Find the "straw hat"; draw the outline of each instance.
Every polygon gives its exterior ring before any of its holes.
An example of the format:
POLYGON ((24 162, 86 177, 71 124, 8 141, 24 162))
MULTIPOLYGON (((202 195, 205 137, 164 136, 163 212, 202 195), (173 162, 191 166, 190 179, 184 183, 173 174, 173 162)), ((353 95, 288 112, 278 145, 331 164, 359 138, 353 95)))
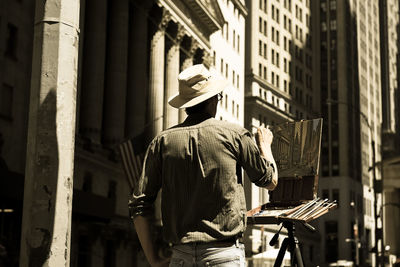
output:
POLYGON ((194 106, 214 96, 223 91, 228 84, 228 81, 224 79, 218 79, 209 72, 203 64, 199 64, 190 67, 181 72, 178 76, 179 86, 179 93, 176 95, 171 97, 168 102, 172 107, 179 108, 186 108, 194 106))

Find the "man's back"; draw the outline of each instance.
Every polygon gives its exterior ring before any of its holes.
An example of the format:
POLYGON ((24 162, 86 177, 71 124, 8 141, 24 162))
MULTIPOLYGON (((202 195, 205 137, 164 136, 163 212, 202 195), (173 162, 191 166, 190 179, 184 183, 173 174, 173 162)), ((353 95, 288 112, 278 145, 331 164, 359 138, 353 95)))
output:
POLYGON ((225 239, 240 235, 245 229, 245 219, 246 208, 240 167, 244 167, 251 177, 269 184, 270 176, 265 161, 261 159, 259 152, 247 130, 237 125, 217 120, 201 114, 192 115, 183 123, 162 133, 155 138, 151 146, 158 160, 152 162, 151 166, 146 166, 145 175, 161 175, 163 224, 164 228, 164 239, 175 244, 193 242, 206 242, 225 239))

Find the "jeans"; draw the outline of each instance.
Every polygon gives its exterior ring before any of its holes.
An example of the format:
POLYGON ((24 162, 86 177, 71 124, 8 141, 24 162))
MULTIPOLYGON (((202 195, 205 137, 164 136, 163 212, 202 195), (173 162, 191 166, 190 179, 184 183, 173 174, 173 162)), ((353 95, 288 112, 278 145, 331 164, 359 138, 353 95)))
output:
POLYGON ((172 248, 173 252, 169 267, 204 267, 208 266, 229 267, 245 267, 245 256, 244 245, 238 242, 236 244, 219 242, 213 242, 209 243, 193 243, 180 245, 176 245, 172 248))

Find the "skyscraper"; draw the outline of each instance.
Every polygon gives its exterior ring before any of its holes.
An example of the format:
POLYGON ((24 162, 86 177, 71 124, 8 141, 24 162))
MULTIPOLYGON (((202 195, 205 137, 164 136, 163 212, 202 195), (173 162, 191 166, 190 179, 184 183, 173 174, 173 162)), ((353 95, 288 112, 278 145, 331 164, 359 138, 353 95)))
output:
POLYGON ((321 195, 338 201, 339 205, 338 209, 320 219, 320 230, 322 234, 322 251, 325 262, 334 262, 338 260, 360 261, 368 264, 372 263, 368 253, 375 241, 375 217, 376 211, 374 189, 374 178, 380 180, 380 172, 375 163, 380 161, 381 95, 380 62, 380 53, 378 1, 351 1, 319 0, 321 69, 321 93, 322 115, 325 120, 323 133, 322 152, 322 176, 319 183, 321 195), (358 252, 355 247, 361 247, 358 252))
MULTIPOLYGON (((286 121, 315 118, 319 116, 320 104, 319 105, 318 69, 319 51, 316 46, 318 32, 312 21, 318 19, 312 13, 312 1, 306 0, 268 0, 249 1, 245 1, 249 12, 246 27, 246 67, 245 90, 245 127, 254 133, 258 126, 272 125, 286 121)), ((268 241, 272 236, 277 227, 268 225, 264 227, 257 226, 249 227, 247 236, 251 237, 247 242, 248 254, 253 254, 274 249, 267 245, 268 241)), ((303 239, 302 246, 304 261, 310 265, 316 265, 318 260, 318 234, 303 239)), ((246 188, 247 205, 252 209, 268 201, 268 191, 249 184, 246 188)))

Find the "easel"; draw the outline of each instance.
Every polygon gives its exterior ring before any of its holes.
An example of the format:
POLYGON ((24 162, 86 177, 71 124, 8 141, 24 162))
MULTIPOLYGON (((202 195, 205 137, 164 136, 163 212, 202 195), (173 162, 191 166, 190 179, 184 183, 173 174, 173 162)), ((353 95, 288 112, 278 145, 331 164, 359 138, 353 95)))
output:
POLYGON ((295 235, 295 223, 300 222, 309 230, 314 232, 315 228, 308 223, 318 218, 333 209, 337 206, 336 202, 324 199, 317 198, 318 179, 322 130, 322 119, 315 119, 306 121, 290 122, 273 126, 271 129, 274 135, 274 141, 271 148, 278 167, 279 182, 275 190, 269 192, 269 203, 247 211, 247 220, 248 224, 282 224, 281 228, 270 241, 271 247, 277 242, 280 232, 283 227, 287 229, 288 236, 283 241, 280 248, 275 262, 274 267, 281 267, 284 258, 285 252, 289 251, 291 258, 291 266, 296 267, 304 267, 304 265, 299 245, 299 241, 295 235))
POLYGON ((291 254, 291 267, 304 267, 304 265, 299 245, 299 241, 295 235, 295 223, 297 222, 302 223, 309 231, 316 232, 315 228, 307 223, 325 214, 336 207, 337 205, 335 201, 331 202, 326 199, 324 200, 317 198, 314 200, 292 208, 276 210, 270 210, 264 205, 248 211, 247 215, 248 223, 251 224, 282 224, 282 225, 278 232, 274 235, 269 244, 274 247, 278 239, 280 232, 283 227, 286 228, 288 235, 282 242, 278 255, 274 264, 274 267, 281 267, 286 250, 291 254))
MULTIPOLYGON (((282 263, 286 250, 288 250, 291 256, 291 266, 304 267, 303 261, 299 245, 299 241, 295 235, 295 226, 294 222, 287 221, 282 222, 282 226, 278 232, 274 235, 270 242, 269 241, 270 246, 274 246, 278 240, 279 234, 283 226, 287 229, 288 235, 283 241, 280 248, 278 255, 274 264, 274 267, 281 267, 282 263)), ((315 229, 310 225, 308 226, 312 227, 315 232, 315 229)))

